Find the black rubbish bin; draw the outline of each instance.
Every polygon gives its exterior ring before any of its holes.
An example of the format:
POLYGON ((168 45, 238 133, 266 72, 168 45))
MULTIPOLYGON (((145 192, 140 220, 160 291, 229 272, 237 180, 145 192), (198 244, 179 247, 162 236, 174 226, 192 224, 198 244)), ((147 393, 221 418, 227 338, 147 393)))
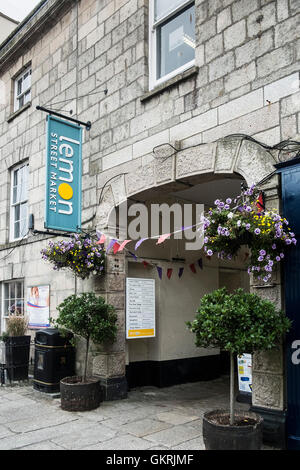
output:
POLYGON ((57 328, 47 328, 36 332, 35 341, 34 379, 33 380, 33 385, 34 389, 48 393, 52 393, 59 392, 60 388, 60 380, 65 377, 75 375, 75 349, 70 342, 73 336, 71 333, 66 336, 61 336, 57 328))

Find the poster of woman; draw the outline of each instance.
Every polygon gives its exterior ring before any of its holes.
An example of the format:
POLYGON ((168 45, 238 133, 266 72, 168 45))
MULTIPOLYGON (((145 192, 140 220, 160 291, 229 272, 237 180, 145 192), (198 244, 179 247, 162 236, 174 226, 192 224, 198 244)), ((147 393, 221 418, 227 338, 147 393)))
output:
POLYGON ((50 315, 49 303, 50 295, 50 290, 49 285, 43 285, 41 286, 33 286, 27 288, 27 300, 26 305, 27 315, 29 319, 29 328, 38 328, 49 327, 50 325, 49 319, 50 315))

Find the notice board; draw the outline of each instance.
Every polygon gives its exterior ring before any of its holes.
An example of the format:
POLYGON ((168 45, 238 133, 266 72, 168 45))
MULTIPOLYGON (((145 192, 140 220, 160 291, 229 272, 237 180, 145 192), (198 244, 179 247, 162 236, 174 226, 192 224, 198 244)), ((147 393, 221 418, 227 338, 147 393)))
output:
POLYGON ((252 393, 252 355, 250 354, 241 354, 243 355, 237 357, 238 369, 238 379, 239 391, 241 392, 252 393))
POLYGON ((155 337, 155 279, 131 278, 126 278, 126 338, 131 339, 155 337))

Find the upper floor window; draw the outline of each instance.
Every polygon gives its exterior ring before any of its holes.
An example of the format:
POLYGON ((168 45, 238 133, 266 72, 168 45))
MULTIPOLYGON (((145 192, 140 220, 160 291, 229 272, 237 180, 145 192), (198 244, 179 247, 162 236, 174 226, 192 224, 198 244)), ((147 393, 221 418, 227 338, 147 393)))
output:
POLYGON ((195 56, 195 8, 194 1, 188 0, 150 0, 150 36, 149 40, 150 48, 149 60, 150 80, 150 89, 151 89, 177 74, 182 72, 194 64, 195 56))
POLYGON ((32 72, 31 67, 27 67, 14 81, 14 111, 16 111, 23 107, 25 104, 31 100, 31 74, 32 72))
POLYGON ((29 167, 28 163, 23 163, 23 164, 13 169, 11 175, 11 201, 10 224, 10 240, 12 241, 20 239, 26 236, 28 232, 28 179, 29 167))

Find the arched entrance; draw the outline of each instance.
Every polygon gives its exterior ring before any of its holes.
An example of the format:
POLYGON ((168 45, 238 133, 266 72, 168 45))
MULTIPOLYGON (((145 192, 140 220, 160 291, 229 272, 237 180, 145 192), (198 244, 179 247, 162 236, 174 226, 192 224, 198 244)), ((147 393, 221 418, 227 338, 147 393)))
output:
MULTIPOLYGON (((183 197, 182 192, 188 191, 191 198, 196 194, 201 194, 201 187, 213 189, 212 195, 217 194, 222 185, 222 181, 228 178, 232 183, 237 180, 238 186, 243 179, 249 185, 259 182, 265 193, 267 208, 279 208, 278 179, 276 175, 270 177, 274 171, 274 165, 278 160, 277 151, 268 151, 254 141, 237 136, 222 139, 216 142, 168 152, 152 152, 99 175, 99 194, 101 198, 96 217, 97 228, 106 232, 110 229, 109 219, 113 209, 130 200, 140 201, 157 199, 161 201, 177 194, 177 198, 183 197)), ((105 378, 104 385, 115 387, 125 375, 126 363, 130 363, 125 336, 125 282, 128 271, 125 254, 116 256, 112 255, 108 256, 107 275, 103 285, 99 288, 99 292, 106 294, 108 300, 117 307, 119 318, 119 338, 113 347, 97 355, 94 359, 94 372, 105 378)), ((284 407, 284 397, 285 381, 282 360, 282 351, 267 355, 261 354, 254 358, 253 369, 253 402, 255 410, 276 410, 276 416, 281 414, 284 407)), ((254 281, 250 279, 250 290, 254 290, 262 296, 271 300, 282 309, 282 295, 280 273, 277 271, 270 285, 257 290, 254 281)), ((224 272, 219 278, 224 280, 231 277, 224 272)), ((276 418, 278 425, 277 433, 283 422, 276 418)), ((215 286, 210 285, 210 289, 218 286, 216 281, 215 286)), ((141 248, 147 249, 147 245, 143 244, 141 248)), ((188 319, 193 318, 193 312, 188 319)), ((142 346, 133 346, 137 349, 142 346)))

